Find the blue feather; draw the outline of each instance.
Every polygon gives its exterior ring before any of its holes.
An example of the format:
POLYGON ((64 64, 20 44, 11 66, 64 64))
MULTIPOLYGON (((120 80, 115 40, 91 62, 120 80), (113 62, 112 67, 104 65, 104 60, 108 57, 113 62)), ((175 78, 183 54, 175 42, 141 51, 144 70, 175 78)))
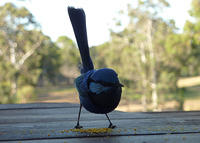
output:
POLYGON ((83 71, 82 69, 81 74, 75 81, 76 87, 79 93, 79 98, 82 105, 90 112, 103 114, 104 113, 108 113, 112 111, 116 108, 120 101, 121 95, 122 89, 121 91, 122 84, 120 84, 117 73, 113 70, 108 68, 106 68, 95 70, 90 56, 87 38, 85 13, 84 13, 83 9, 76 9, 72 7, 68 7, 68 11, 76 39, 80 53, 82 61, 83 67, 83 71))
POLYGON ((96 93, 93 95, 99 94, 103 92, 105 92, 110 89, 110 87, 106 87, 104 86, 99 83, 91 82, 89 86, 90 91, 93 93, 96 93))
POLYGON ((81 57, 83 66, 83 70, 82 73, 86 73, 87 71, 95 69, 94 68, 93 63, 90 56, 88 43, 87 36, 86 21, 85 14, 83 10, 84 9, 76 9, 72 7, 68 7, 68 11, 69 15, 75 35, 78 45, 81 57))

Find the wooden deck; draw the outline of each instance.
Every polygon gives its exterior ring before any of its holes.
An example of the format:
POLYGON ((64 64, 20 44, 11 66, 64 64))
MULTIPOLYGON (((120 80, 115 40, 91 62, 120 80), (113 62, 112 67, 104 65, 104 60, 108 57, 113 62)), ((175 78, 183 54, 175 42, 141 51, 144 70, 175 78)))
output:
POLYGON ((34 104, 20 104, 0 105, 0 143, 92 143, 96 142, 101 143, 168 143, 200 143, 200 111, 190 112, 162 112, 144 113, 138 112, 130 113, 115 111, 109 114, 113 124, 117 125, 117 128, 110 130, 105 129, 109 124, 105 116, 106 115, 99 115, 90 113, 85 110, 82 110, 81 119, 80 123, 84 128, 86 130, 72 130, 76 123, 79 106, 80 105, 67 103, 38 103, 34 104), (97 128, 92 130, 87 130, 90 128, 97 128), (94 132, 98 130, 98 134, 94 132))

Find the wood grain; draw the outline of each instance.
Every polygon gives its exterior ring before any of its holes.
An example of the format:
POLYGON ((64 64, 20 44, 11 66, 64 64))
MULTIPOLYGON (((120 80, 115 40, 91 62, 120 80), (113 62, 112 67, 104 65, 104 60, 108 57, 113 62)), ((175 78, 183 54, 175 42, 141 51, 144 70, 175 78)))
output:
POLYGON ((30 103, 28 104, 0 104, 0 110, 16 109, 36 109, 51 108, 59 108, 64 107, 71 108, 80 106, 78 104, 66 103, 30 103))
MULTIPOLYGON (((63 103, 38 103, 34 104, 20 104, 0 105, 0 142, 9 142, 13 141, 19 143, 20 141, 26 143, 39 142, 43 143, 48 142, 56 142, 54 143, 63 142, 93 142, 97 141, 102 140, 102 142, 106 140, 111 143, 112 142, 139 142, 143 143, 146 141, 156 143, 156 139, 163 141, 163 138, 169 138, 168 143, 169 141, 178 142, 185 142, 185 138, 191 143, 192 143, 198 140, 200 141, 200 111, 188 112, 148 112, 144 113, 140 112, 130 113, 125 112, 115 111, 109 114, 110 117, 113 124, 117 125, 117 128, 111 130, 111 132, 105 133, 87 133, 75 132, 69 129, 73 129, 76 123, 79 105, 75 104, 63 103), (110 138, 107 140, 108 136, 110 138)), ((85 129, 92 128, 103 128, 107 127, 109 123, 104 115, 100 114, 94 114, 90 113, 83 109, 81 116, 80 124, 84 126, 85 129)))
POLYGON ((93 138, 88 137, 84 138, 80 138, 54 139, 35 140, 31 140, 7 141, 6 142, 2 141, 2 142, 0 140, 0 143, 95 143, 95 142, 98 143, 199 143, 200 139, 200 134, 180 134, 176 135, 172 134, 168 134, 164 135, 156 135, 138 136, 115 136, 97 137, 91 137, 93 138))

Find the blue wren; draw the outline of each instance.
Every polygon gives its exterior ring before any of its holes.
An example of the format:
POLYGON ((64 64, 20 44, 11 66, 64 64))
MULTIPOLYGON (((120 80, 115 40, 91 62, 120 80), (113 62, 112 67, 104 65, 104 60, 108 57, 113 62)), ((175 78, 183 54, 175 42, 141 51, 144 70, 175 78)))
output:
POLYGON ((110 123, 109 128, 113 128, 115 127, 111 122, 107 114, 108 113, 112 111, 117 107, 119 103, 121 98, 122 88, 123 86, 119 81, 117 73, 112 69, 108 68, 96 69, 94 69, 94 66, 90 56, 88 42, 87 37, 86 22, 85 13, 83 9, 78 8, 68 7, 68 11, 69 17, 71 21, 74 32, 82 60, 82 64, 81 75, 75 79, 75 84, 79 94, 80 103, 80 107, 79 111, 77 124, 74 128, 83 128, 79 124, 80 115, 82 106, 87 110, 93 113, 100 114, 105 114, 110 123))

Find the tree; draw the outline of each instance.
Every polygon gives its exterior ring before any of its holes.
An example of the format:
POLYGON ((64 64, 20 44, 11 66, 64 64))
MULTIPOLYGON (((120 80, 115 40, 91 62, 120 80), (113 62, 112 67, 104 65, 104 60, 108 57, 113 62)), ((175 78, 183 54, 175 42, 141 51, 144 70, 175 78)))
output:
POLYGON ((62 65, 60 70, 61 74, 65 76, 68 80, 68 84, 70 85, 74 84, 74 79, 79 75, 80 71, 79 72, 80 60, 79 51, 75 44, 74 43, 71 39, 65 36, 61 36, 57 39, 56 44, 60 49, 62 65))
POLYGON ((200 62, 199 64, 200 56, 200 44, 199 40, 200 34, 200 1, 198 0, 193 0, 191 4, 192 6, 191 10, 190 11, 190 15, 194 18, 194 22, 186 21, 183 33, 170 35, 167 39, 166 48, 167 46, 167 52, 168 64, 166 61, 166 65, 175 78, 174 79, 176 80, 172 80, 175 88, 174 89, 177 95, 176 98, 179 103, 179 110, 183 110, 184 100, 184 92, 188 89, 184 88, 177 88, 176 83, 179 78, 186 77, 196 76, 199 75, 200 69, 200 62))
POLYGON ((56 81, 60 74, 60 68, 62 65, 61 51, 57 45, 55 44, 57 43, 52 42, 49 37, 45 37, 45 42, 42 43, 42 48, 38 50, 38 55, 42 56, 41 57, 40 62, 40 69, 42 69, 40 76, 41 81, 44 82, 45 79, 47 79, 47 82, 55 85, 56 83, 56 81))
POLYGON ((162 65, 164 61, 166 37, 172 33, 174 33, 175 26, 173 21, 165 21, 157 15, 163 7, 169 6, 167 2, 163 0, 161 1, 153 1, 139 0, 136 8, 131 7, 131 5, 128 5, 128 15, 130 20, 128 25, 123 31, 119 32, 112 32, 111 35, 112 39, 111 44, 111 49, 115 51, 109 53, 121 53, 116 55, 116 57, 109 55, 114 59, 111 59, 110 64, 116 68, 123 78, 132 82, 126 85, 142 94, 142 103, 144 107, 144 110, 146 110, 147 97, 151 94, 152 106, 155 111, 158 107, 158 94, 161 90, 162 84, 158 84, 164 71, 162 69, 162 65))
MULTIPOLYGON (((0 62, 0 72, 2 76, 0 79, 0 88, 2 89, 0 95, 1 103, 6 103, 6 102, 10 103, 15 102, 15 100, 24 96, 30 97, 33 95, 34 87, 37 83, 39 76, 43 69, 41 67, 41 62, 45 60, 47 61, 48 56, 43 52, 55 49, 48 43, 52 43, 49 38, 44 35, 40 30, 37 23, 35 21, 33 16, 26 8, 22 7, 17 7, 11 3, 6 3, 5 5, 0 7, 0 57, 1 61, 0 62)), ((56 57, 51 57, 51 60, 55 60, 56 57)))

